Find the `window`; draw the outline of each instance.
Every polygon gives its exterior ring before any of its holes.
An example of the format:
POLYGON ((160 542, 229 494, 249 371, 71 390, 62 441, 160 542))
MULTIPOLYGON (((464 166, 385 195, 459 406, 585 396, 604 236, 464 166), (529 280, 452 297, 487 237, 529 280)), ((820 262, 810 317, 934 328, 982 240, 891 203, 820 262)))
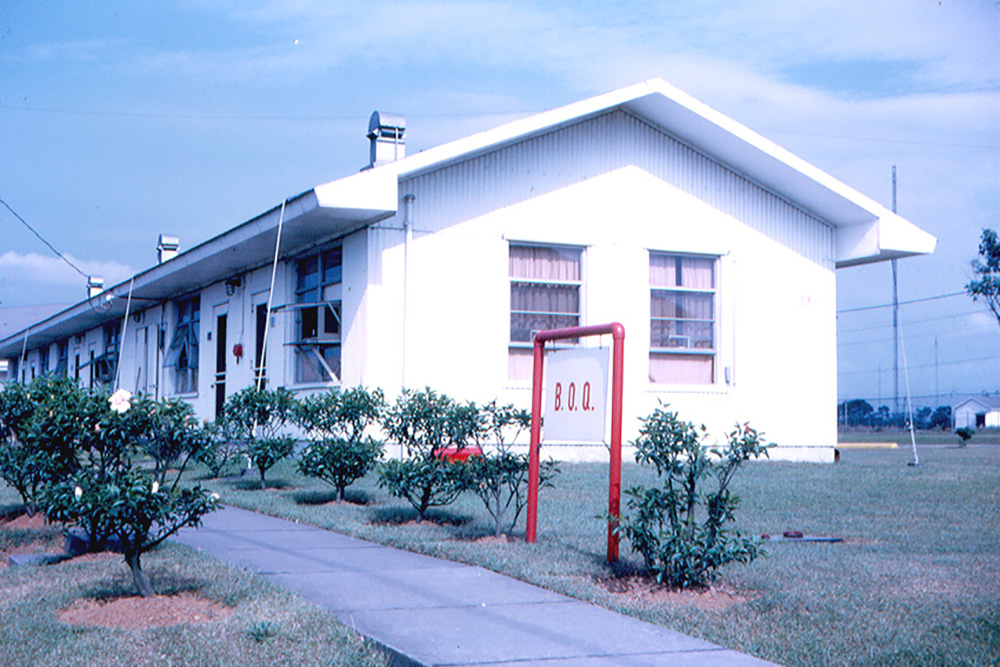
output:
POLYGON ((58 342, 57 347, 57 361, 55 371, 55 375, 58 377, 66 377, 68 374, 68 340, 58 342))
POLYGON ((49 346, 46 345, 39 349, 39 363, 40 373, 43 377, 47 375, 49 370, 49 346))
POLYGON ((176 302, 177 318, 174 333, 163 366, 173 368, 175 393, 197 393, 198 385, 200 314, 200 297, 194 297, 176 302))
POLYGON ((531 373, 532 335, 533 331, 579 326, 581 321, 582 248, 511 244, 509 250, 510 312, 509 378, 514 379, 528 379, 531 373))
POLYGON ((341 374, 341 311, 342 247, 337 247, 297 261, 295 299, 296 323, 295 340, 291 343, 295 348, 295 381, 299 383, 332 382, 337 381, 341 374))
POLYGON ((111 388, 114 383, 118 359, 121 334, 121 322, 117 322, 105 325, 103 333, 104 346, 103 353, 93 360, 94 367, 93 374, 94 381, 104 388, 111 388))
POLYGON ((715 306, 716 298, 716 258, 712 257, 657 253, 650 253, 650 354, 649 377, 652 382, 675 384, 712 384, 715 378, 716 338, 715 306))

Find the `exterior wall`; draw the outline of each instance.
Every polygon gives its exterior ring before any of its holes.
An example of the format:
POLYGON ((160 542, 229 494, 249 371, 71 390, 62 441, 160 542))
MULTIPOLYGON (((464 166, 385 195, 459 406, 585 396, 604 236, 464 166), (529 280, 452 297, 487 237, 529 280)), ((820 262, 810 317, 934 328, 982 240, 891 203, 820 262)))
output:
MULTIPOLYGON (((622 321, 626 330, 626 440, 636 436, 639 419, 663 400, 692 421, 705 423, 720 441, 736 421, 749 421, 783 446, 773 456, 832 461, 837 422, 829 408, 836 400, 835 293, 832 231, 820 222, 633 117, 619 111, 400 183, 400 215, 369 230, 369 346, 365 354, 369 378, 387 389, 429 386, 457 397, 482 401, 498 397, 528 407, 530 383, 507 380, 510 290, 507 252, 511 241, 584 246, 583 324, 622 321), (709 386, 652 385, 648 380, 649 312, 649 250, 719 255, 718 382, 709 386), (403 196, 413 194, 412 235, 407 243, 403 196)), ((569 453, 577 457, 605 457, 603 446, 569 453)))
POLYGON ((965 427, 976 428, 976 414, 986 412, 984 407, 975 403, 966 403, 955 408, 953 412, 954 424, 954 428, 963 428, 965 427))

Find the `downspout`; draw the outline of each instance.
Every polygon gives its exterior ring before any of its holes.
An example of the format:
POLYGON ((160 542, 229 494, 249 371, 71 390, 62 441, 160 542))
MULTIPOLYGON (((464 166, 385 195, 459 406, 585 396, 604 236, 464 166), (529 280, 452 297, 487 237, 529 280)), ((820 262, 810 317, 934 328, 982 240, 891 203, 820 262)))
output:
POLYGON ((411 194, 406 194, 403 199, 404 205, 403 215, 404 239, 403 295, 401 332, 402 336, 401 345, 402 350, 401 369, 401 387, 406 389, 407 383, 407 328, 408 306, 409 276, 409 249, 412 238, 412 212, 415 195, 411 194))

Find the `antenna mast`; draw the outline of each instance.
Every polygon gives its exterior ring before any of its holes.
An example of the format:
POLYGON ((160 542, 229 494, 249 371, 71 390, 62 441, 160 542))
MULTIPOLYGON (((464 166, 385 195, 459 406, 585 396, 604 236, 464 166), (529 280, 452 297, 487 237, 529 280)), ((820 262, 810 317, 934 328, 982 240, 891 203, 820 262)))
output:
MULTIPOLYGON (((894 414, 900 414, 899 393, 899 342, 898 319, 898 294, 897 271, 897 261, 894 257, 891 261, 892 277, 893 332, 894 364, 893 363, 894 375, 894 414)), ((897 213, 896 192, 896 166, 892 165, 892 212, 897 213)))

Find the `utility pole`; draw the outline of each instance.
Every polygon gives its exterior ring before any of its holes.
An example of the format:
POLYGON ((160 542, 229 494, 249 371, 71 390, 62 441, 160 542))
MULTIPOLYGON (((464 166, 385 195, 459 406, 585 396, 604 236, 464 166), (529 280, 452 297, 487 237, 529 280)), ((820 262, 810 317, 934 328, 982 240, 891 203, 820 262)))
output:
POLYGON ((934 402, 939 403, 941 399, 941 387, 938 383, 938 371, 937 348, 937 333, 934 336, 934 402))
MULTIPOLYGON (((898 284, 897 261, 894 257, 891 261, 892 277, 893 330, 894 367, 894 413, 898 415, 900 411, 899 398, 899 346, 898 313, 898 284)), ((896 190, 896 166, 892 165, 892 212, 897 213, 896 190)))

